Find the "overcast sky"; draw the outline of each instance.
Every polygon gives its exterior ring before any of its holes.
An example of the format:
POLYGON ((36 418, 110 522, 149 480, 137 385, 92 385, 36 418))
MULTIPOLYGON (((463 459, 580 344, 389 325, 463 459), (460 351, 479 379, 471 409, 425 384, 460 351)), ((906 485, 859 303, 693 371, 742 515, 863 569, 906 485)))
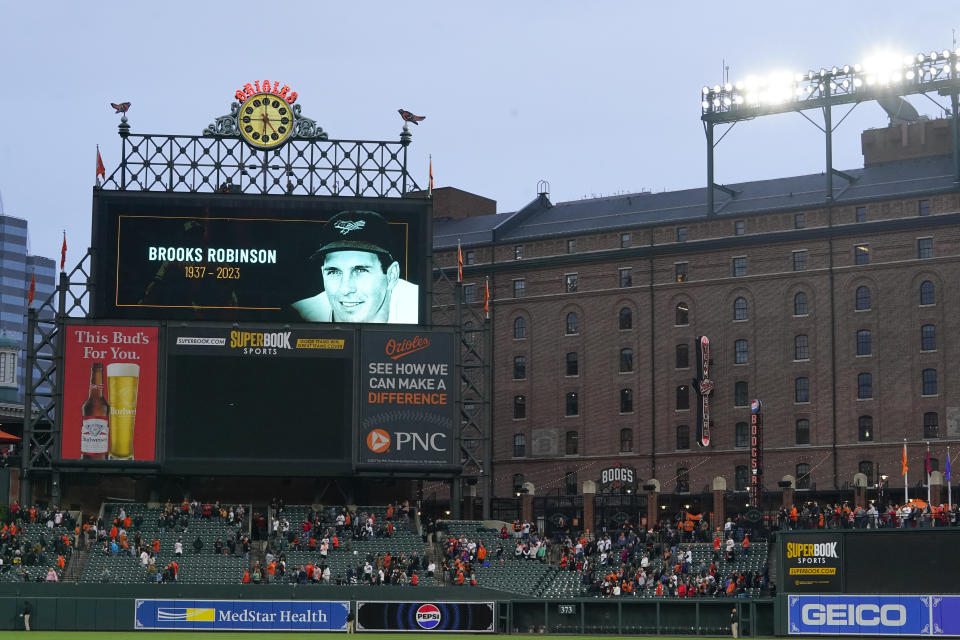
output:
MULTIPOLYGON (((944 3, 742 2, 457 2, 244 2, 23 2, 0 0, 0 45, 7 88, 0 107, 0 188, 5 213, 30 220, 31 252, 59 259, 60 231, 66 228, 72 265, 89 244, 91 193, 95 171, 95 147, 98 143, 109 175, 120 161, 119 119, 108 103, 132 101, 129 118, 133 133, 197 134, 217 116, 228 113, 235 89, 256 79, 278 80, 298 90, 304 116, 315 119, 333 138, 397 140, 402 124, 396 110, 402 107, 428 118, 414 130, 410 167, 419 183, 426 187, 428 155, 432 153, 436 186, 458 187, 497 200, 499 212, 515 211, 535 197, 537 180, 548 180, 554 202, 636 191, 702 187, 705 183, 705 139, 700 118, 700 87, 721 82, 725 60, 732 79, 777 70, 803 71, 858 62, 878 48, 909 54, 949 48, 959 19, 944 3)), ((798 114, 786 114, 738 124, 717 148, 717 181, 726 183, 823 171, 822 136, 798 114)), ((875 103, 859 105, 835 134, 835 166, 842 169, 863 166, 858 135, 863 128, 886 126, 886 116, 875 103)), ((935 104, 923 96, 909 98, 923 115, 943 114, 935 104)))

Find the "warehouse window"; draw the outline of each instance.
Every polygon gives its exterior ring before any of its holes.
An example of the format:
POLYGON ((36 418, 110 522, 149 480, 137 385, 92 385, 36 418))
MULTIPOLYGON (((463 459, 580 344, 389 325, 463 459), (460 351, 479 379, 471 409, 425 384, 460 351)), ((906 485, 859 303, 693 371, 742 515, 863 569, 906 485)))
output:
POLYGON ((632 313, 631 309, 627 307, 622 307, 619 312, 619 330, 627 330, 632 329, 632 313))
POLYGON ((809 360, 809 340, 808 335, 805 334, 795 335, 794 356, 794 360, 798 361, 803 360, 809 360))
POLYGON ((681 450, 686 450, 690 449, 690 440, 689 425, 678 425, 676 428, 676 449, 681 450))
POLYGON ((579 331, 579 323, 577 314, 574 312, 569 312, 566 317, 566 334, 569 335, 577 334, 579 331))
POLYGON ((863 415, 858 418, 858 441, 873 441, 873 424, 872 417, 868 415, 863 415))
POLYGON ((871 355, 872 351, 872 336, 870 330, 863 329, 856 332, 856 341, 857 355, 862 356, 871 355))
POLYGON ((858 374, 857 381, 857 399, 868 399, 872 398, 872 374, 868 372, 863 372, 858 374))
POLYGON ((747 303, 746 299, 742 297, 737 297, 734 303, 734 320, 737 321, 747 320, 747 303))
POLYGON ((922 395, 927 396, 937 395, 938 391, 937 375, 936 370, 937 369, 930 368, 922 370, 922 395))
POLYGON ((808 315, 808 299, 806 293, 801 291, 795 294, 794 299, 794 316, 804 316, 808 315))
POLYGON ((801 445, 805 445, 810 443, 810 422, 806 419, 801 419, 796 421, 795 426, 795 434, 796 444, 801 445))
POLYGON ((855 310, 869 310, 871 307, 871 293, 869 288, 865 286, 861 286, 856 289, 855 306, 855 310))
POLYGON ((931 305, 935 304, 935 291, 934 284, 930 281, 924 281, 920 287, 920 305, 931 305))
POLYGON ((526 339, 526 320, 523 316, 518 316, 514 321, 514 339, 526 339))
POLYGON ((579 375, 578 358, 578 354, 575 352, 568 352, 565 359, 566 367, 566 376, 575 376, 579 375))
POLYGON ((676 347, 675 368, 681 369, 689 367, 689 348, 687 344, 677 344, 676 347))
POLYGON ((809 379, 806 377, 799 377, 795 379, 795 403, 810 403, 809 379))
POLYGON ((624 348, 620 350, 619 363, 619 370, 621 373, 626 372, 633 372, 633 351, 629 348, 624 348))

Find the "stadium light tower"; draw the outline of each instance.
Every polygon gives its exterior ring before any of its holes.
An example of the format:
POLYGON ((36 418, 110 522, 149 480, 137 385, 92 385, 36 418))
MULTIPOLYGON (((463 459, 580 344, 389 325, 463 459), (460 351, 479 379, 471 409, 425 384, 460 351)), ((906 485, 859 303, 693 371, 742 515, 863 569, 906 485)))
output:
POLYGON ((958 128, 958 95, 960 91, 960 50, 948 50, 905 56, 887 52, 873 55, 860 64, 838 66, 800 73, 776 73, 763 77, 749 77, 737 82, 704 86, 701 91, 702 120, 707 138, 707 202, 708 216, 715 215, 714 197, 717 189, 735 199, 739 192, 714 182, 714 148, 726 134, 714 141, 714 128, 718 125, 735 123, 762 116, 797 111, 823 132, 825 137, 826 179, 825 191, 827 202, 833 200, 833 176, 838 176, 850 183, 854 177, 834 169, 832 163, 832 134, 857 104, 872 100, 884 101, 906 95, 935 93, 950 97, 951 105, 948 111, 952 120, 954 180, 960 184, 960 132, 958 128), (851 109, 834 125, 832 121, 832 107, 852 103, 851 109), (822 108, 824 120, 822 126, 809 118, 803 111, 822 108))

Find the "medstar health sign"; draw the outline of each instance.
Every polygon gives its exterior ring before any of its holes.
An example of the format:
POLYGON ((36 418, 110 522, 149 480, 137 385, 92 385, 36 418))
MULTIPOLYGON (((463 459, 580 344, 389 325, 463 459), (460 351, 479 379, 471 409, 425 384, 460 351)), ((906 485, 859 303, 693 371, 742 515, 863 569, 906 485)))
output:
POLYGON ((136 602, 135 629, 201 630, 286 631, 346 631, 346 617, 350 609, 350 602, 342 601, 203 600, 138 600, 136 602))

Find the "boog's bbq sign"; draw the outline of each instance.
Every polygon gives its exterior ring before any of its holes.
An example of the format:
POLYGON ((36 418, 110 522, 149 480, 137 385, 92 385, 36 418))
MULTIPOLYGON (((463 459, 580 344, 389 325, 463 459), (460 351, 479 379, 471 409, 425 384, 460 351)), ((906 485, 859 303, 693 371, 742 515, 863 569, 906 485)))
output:
POLYGON ((608 489, 627 488, 634 489, 636 482, 636 473, 634 467, 622 466, 618 463, 608 468, 604 469, 601 473, 600 481, 601 489, 608 489))

